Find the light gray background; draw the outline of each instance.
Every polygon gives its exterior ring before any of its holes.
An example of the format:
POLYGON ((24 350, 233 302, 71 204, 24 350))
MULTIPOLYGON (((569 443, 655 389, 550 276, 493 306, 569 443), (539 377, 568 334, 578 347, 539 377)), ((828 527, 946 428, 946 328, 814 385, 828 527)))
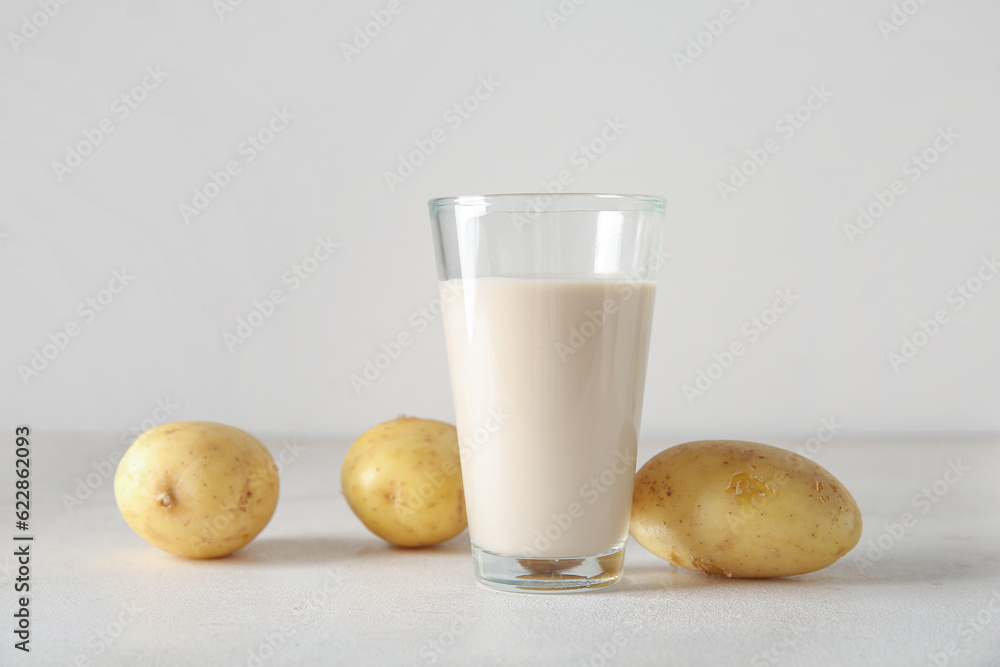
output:
POLYGON ((449 420, 453 418, 441 321, 421 332, 415 322, 437 294, 426 202, 432 195, 539 190, 565 168, 573 175, 572 190, 661 194, 668 199, 667 264, 661 271, 645 405, 644 436, 759 437, 777 433, 811 435, 830 417, 852 434, 998 430, 1000 280, 991 281, 959 311, 947 295, 1000 249, 998 186, 1000 5, 986 1, 928 2, 886 39, 877 22, 891 19, 893 2, 585 2, 553 29, 549 22, 559 3, 410 1, 363 51, 348 62, 340 47, 389 3, 244 2, 223 15, 208 2, 70 2, 16 50, 9 40, 40 7, 36 2, 10 0, 0 10, 0 329, 2 425, 122 432, 164 418, 221 420, 254 432, 352 436, 399 413, 449 420), (771 304, 776 289, 790 289, 799 300, 692 405, 681 391, 741 334, 742 324, 771 304), (230 351, 222 337, 275 287, 288 298, 246 342, 230 351), (885 215, 851 244, 843 227, 897 177, 907 186, 885 215), (770 136, 781 148, 725 202, 716 184, 770 136), (894 371, 886 357, 941 307, 951 318, 911 361, 894 371), (383 174, 440 126, 447 140, 393 192, 383 174), (179 210, 230 159, 243 169, 205 211, 185 222, 179 210), (340 243, 339 251, 294 293, 280 277, 311 252, 318 236, 340 243), (349 380, 403 331, 415 341, 359 394, 349 380), (960 137, 916 183, 903 173, 903 162, 931 145, 940 127, 960 137), (62 181, 52 168, 105 117, 115 129, 62 181), (17 370, 71 321, 81 330, 37 376, 24 381, 17 370), (252 162, 244 162, 238 145, 267 124, 275 107, 295 117, 252 162), (90 323, 76 309, 123 269, 135 279, 90 323), (774 125, 804 102, 815 85, 833 94, 790 139, 774 125), (674 58, 725 9, 734 18, 693 63, 679 69, 674 58), (457 129, 445 121, 446 110, 476 90, 480 76, 500 85, 457 129), (111 104, 141 81, 148 66, 168 74, 124 120, 111 104), (584 172, 573 153, 599 135, 608 118, 628 126, 584 172))

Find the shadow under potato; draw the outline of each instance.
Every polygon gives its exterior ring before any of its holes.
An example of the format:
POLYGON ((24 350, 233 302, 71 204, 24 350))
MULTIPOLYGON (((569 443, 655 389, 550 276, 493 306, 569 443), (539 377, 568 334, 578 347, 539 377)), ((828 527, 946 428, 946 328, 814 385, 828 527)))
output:
POLYGON ((692 571, 666 563, 662 565, 626 566, 623 581, 611 589, 611 591, 628 592, 664 589, 676 590, 702 588, 709 588, 715 586, 751 586, 763 584, 792 587, 810 584, 812 575, 802 575, 787 577, 763 578, 733 578, 692 571))
POLYGON ((343 560, 363 550, 367 545, 366 541, 362 540, 320 536, 307 536, 305 537, 275 538, 257 539, 238 551, 216 561, 234 565, 267 563, 277 565, 286 564, 290 565, 319 564, 343 560))
POLYGON ((366 538, 346 538, 318 536, 269 538, 256 539, 245 547, 229 556, 213 560, 235 564, 256 564, 261 563, 298 565, 305 564, 318 564, 340 561, 348 558, 360 556, 370 560, 380 557, 402 558, 408 553, 471 554, 467 532, 459 536, 441 544, 425 547, 399 547, 373 536, 366 538))
POLYGON ((988 579, 1000 571, 1000 556, 982 544, 957 540, 926 546, 886 551, 876 559, 869 559, 864 548, 868 542, 864 540, 853 551, 830 566, 815 572, 796 576, 769 578, 730 578, 690 571, 667 563, 626 567, 624 580, 618 585, 608 589, 608 593, 664 589, 706 588, 714 586, 779 587, 819 586, 841 588, 856 586, 915 584, 940 585, 953 581, 988 579))
POLYGON ((471 544, 466 531, 452 539, 439 544, 423 547, 403 547, 394 545, 375 536, 363 541, 363 547, 356 554, 364 556, 368 559, 383 557, 398 559, 404 558, 408 554, 462 555, 471 558, 471 544))

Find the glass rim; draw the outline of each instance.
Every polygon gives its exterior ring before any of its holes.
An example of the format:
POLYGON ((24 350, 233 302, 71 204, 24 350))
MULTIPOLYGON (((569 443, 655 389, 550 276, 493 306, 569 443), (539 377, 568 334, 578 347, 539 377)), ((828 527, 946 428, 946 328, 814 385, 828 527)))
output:
POLYGON ((537 208, 545 208, 537 203, 538 199, 548 197, 554 200, 580 198, 600 199, 639 202, 661 209, 666 206, 666 198, 655 195, 615 193, 571 192, 552 193, 544 192, 524 192, 518 193, 479 194, 436 197, 428 200, 428 206, 433 210, 439 209, 445 206, 476 206, 481 207, 492 201, 536 200, 531 203, 537 208))

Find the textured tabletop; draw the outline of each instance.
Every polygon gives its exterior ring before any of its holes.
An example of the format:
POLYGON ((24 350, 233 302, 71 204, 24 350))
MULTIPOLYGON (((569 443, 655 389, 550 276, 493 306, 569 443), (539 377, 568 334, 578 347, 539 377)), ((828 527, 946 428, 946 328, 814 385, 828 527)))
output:
MULTIPOLYGON (((8 619, 0 651, 0 664, 125 665, 652 665, 1000 665, 1000 440, 987 438, 832 441, 813 454, 851 490, 862 509, 866 527, 859 547, 828 569, 809 575, 777 580, 727 580, 670 567, 630 540, 624 580, 606 591, 550 596, 493 592, 474 582, 466 534, 434 549, 394 549, 366 531, 347 506, 339 492, 339 466, 349 443, 331 440, 262 438, 282 464, 280 502, 271 523, 255 541, 232 557, 211 561, 185 561, 149 547, 127 527, 115 507, 109 462, 122 447, 115 437, 41 433, 34 435, 31 586, 31 653, 16 651, 8 619)), ((15 609, 13 525, 0 531, 0 614, 10 620, 15 609)), ((678 441, 641 443, 639 465, 654 453, 678 441)), ((13 507, 13 484, 4 484, 4 507, 13 507)), ((794 449, 803 443, 778 439, 771 443, 794 449)))

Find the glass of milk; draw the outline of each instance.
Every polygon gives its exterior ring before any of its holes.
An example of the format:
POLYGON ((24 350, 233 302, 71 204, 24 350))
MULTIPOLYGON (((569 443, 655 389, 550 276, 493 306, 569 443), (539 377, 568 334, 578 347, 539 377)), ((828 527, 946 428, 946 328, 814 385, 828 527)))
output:
POLYGON ((620 580, 628 529, 655 292, 655 273, 664 260, 660 248, 665 201, 655 196, 563 193, 483 195, 437 198, 429 202, 436 252, 448 356, 475 573, 479 581, 491 587, 515 591, 568 591, 605 587, 620 580))

